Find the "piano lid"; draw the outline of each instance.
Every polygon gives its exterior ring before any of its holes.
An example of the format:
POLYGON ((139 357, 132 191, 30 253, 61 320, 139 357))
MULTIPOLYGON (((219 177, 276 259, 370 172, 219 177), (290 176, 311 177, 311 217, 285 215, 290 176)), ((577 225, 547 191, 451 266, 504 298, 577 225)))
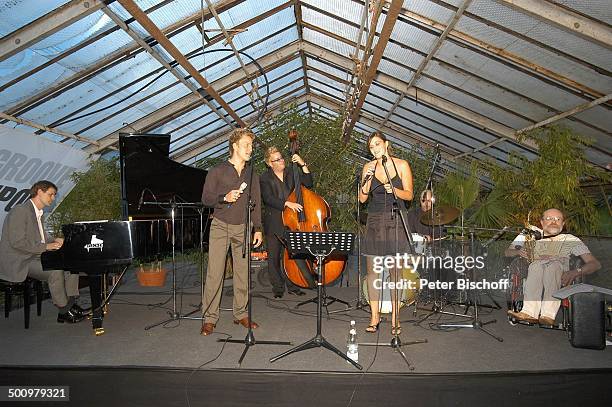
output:
MULTIPOLYGON (((207 171, 181 164, 169 158, 170 144, 170 135, 160 134, 131 134, 119 133, 122 198, 122 215, 124 219, 131 217, 135 219, 169 217, 168 211, 158 206, 140 205, 141 197, 143 201, 167 202, 171 200, 178 202, 200 202, 203 186, 207 171)), ((194 211, 188 209, 184 211, 194 211)))

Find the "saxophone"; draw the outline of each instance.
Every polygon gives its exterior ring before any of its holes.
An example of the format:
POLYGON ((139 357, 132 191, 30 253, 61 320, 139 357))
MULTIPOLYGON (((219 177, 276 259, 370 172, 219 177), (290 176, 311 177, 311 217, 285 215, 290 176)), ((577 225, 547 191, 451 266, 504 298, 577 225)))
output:
POLYGON ((530 223, 530 217, 531 211, 529 211, 525 225, 526 232, 525 235, 525 245, 524 245, 527 255, 528 262, 531 263, 534 261, 534 252, 536 244, 536 239, 532 231, 532 227, 533 227, 530 223))

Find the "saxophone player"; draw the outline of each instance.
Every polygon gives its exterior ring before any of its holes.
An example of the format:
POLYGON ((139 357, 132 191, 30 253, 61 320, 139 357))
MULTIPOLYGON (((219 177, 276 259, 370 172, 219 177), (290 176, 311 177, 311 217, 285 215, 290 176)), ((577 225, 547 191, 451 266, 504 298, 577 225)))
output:
POLYGON ((556 315, 561 302, 551 295, 560 288, 585 275, 590 274, 600 269, 601 265, 581 240, 572 234, 562 233, 564 225, 564 215, 560 210, 552 208, 545 211, 540 219, 542 231, 541 239, 536 241, 534 246, 530 248, 525 244, 525 238, 519 235, 505 251, 505 256, 509 257, 520 256, 530 261, 527 277, 524 287, 524 294, 523 307, 520 312, 508 311, 509 315, 517 320, 549 326, 554 325, 556 315), (569 264, 570 255, 580 257, 585 264, 574 269, 570 269, 569 264))

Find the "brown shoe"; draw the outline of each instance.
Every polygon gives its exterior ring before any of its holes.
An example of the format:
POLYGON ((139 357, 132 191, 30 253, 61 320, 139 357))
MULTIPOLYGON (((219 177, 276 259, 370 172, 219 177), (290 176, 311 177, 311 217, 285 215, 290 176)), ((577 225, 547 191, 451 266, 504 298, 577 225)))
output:
POLYGON ((202 326, 200 334, 204 336, 207 336, 213 333, 215 326, 215 324, 211 323, 204 323, 202 326))
POLYGON ((522 312, 508 311, 508 315, 517 320, 535 324, 536 323, 538 323, 538 319, 533 317, 530 315, 526 313, 522 312))
POLYGON ((232 322, 235 324, 239 324, 246 328, 249 328, 249 324, 252 329, 254 329, 258 328, 259 325, 255 322, 253 321, 249 321, 249 317, 245 317, 237 321, 236 319, 232 322))
POLYGON ((544 316, 540 316, 538 321, 540 325, 553 326, 555 325, 555 320, 549 317, 544 316))

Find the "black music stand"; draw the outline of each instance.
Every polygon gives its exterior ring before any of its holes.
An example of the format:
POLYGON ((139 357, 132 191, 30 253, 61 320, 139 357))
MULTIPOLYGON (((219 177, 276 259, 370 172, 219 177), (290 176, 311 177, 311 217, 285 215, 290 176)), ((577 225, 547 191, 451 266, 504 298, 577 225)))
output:
POLYGON ((324 274, 323 261, 333 252, 349 255, 352 251, 355 234, 344 232, 292 232, 286 231, 285 238, 290 255, 313 255, 317 260, 317 291, 318 295, 317 310, 317 328, 316 335, 311 339, 285 352, 270 359, 271 364, 272 363, 290 354, 309 349, 319 347, 323 347, 335 353, 357 368, 363 370, 362 366, 348 357, 342 352, 327 341, 322 335, 322 306, 324 274))

